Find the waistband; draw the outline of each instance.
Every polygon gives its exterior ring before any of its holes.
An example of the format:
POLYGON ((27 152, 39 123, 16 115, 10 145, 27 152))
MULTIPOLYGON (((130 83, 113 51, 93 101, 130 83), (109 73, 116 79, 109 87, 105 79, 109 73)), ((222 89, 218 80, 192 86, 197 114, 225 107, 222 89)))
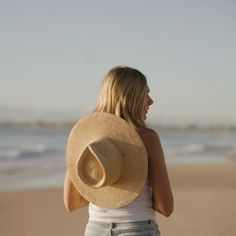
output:
POLYGON ((106 227, 112 228, 116 228, 120 226, 137 225, 157 225, 155 221, 153 220, 138 221, 122 222, 109 222, 97 221, 89 220, 88 224, 89 223, 90 223, 106 227))

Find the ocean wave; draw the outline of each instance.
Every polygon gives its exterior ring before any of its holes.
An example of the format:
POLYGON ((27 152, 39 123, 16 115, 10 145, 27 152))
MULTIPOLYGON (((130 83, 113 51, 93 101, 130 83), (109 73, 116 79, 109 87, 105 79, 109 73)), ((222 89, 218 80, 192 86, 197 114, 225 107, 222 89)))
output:
POLYGON ((165 151, 166 155, 169 156, 183 155, 192 154, 199 154, 204 152, 206 148, 204 145, 198 144, 190 144, 188 145, 176 147, 167 148, 165 151))
POLYGON ((37 144, 37 145, 29 147, 6 147, 0 148, 0 160, 4 160, 6 161, 11 160, 15 160, 27 158, 33 158, 42 156, 58 152, 58 150, 47 148, 45 145, 41 144, 37 144))
POLYGON ((232 144, 226 143, 228 144, 223 143, 207 144, 203 144, 191 143, 193 144, 188 144, 180 146, 172 147, 167 147, 165 150, 165 154, 168 156, 177 156, 184 155, 184 156, 188 155, 207 154, 211 154, 228 153, 236 150, 236 148, 234 144, 232 144))
POLYGON ((64 162, 60 161, 56 161, 58 162, 47 162, 47 164, 46 164, 43 162, 25 162, 21 163, 11 162, 5 162, 1 164, 0 169, 0 178, 1 176, 18 175, 27 175, 31 174, 37 176, 35 175, 41 176, 46 173, 51 174, 55 173, 56 172, 64 171, 66 166, 64 162))

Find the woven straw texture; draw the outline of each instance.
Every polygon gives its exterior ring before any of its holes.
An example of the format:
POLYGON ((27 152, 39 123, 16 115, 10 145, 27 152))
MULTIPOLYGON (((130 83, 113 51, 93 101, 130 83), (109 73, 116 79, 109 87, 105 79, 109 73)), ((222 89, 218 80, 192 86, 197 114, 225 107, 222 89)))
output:
POLYGON ((106 208, 118 208, 126 205, 133 201, 139 194, 143 187, 147 177, 148 163, 146 149, 141 139, 135 129, 124 120, 115 115, 106 113, 95 112, 81 120, 75 124, 70 133, 67 141, 66 158, 67 167, 69 171, 72 183, 80 194, 88 201, 98 206, 106 208), (77 174, 77 168, 76 166, 77 160, 84 148, 90 144, 93 140, 99 137, 105 137, 110 138, 115 141, 118 148, 122 154, 123 159, 122 170, 122 174, 117 182, 110 186, 106 186, 96 189, 84 184, 79 178, 77 174))

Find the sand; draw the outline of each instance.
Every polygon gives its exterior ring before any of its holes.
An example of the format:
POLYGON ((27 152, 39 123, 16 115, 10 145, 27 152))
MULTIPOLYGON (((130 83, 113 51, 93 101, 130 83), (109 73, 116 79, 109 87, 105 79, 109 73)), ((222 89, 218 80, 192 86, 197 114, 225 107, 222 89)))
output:
MULTIPOLYGON (((168 166, 175 202, 175 209, 173 214, 168 219, 157 213, 157 221, 159 225, 162 236, 236 236, 236 165, 230 165, 200 166, 168 166)), ((0 236, 59 236, 82 236, 84 231, 88 216, 86 207, 72 213, 67 213, 63 204, 63 196, 62 189, 43 189, 21 192, 0 192, 0 236)))

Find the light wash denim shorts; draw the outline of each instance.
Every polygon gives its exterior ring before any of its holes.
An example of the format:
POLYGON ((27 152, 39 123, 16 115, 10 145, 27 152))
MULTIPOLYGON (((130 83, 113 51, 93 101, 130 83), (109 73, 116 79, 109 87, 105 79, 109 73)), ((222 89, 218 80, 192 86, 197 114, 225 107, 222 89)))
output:
POLYGON ((160 236, 160 232, 158 228, 158 226, 155 221, 151 220, 147 220, 149 221, 126 222, 122 223, 111 223, 107 222, 91 221, 88 222, 85 231, 85 236, 160 236))

